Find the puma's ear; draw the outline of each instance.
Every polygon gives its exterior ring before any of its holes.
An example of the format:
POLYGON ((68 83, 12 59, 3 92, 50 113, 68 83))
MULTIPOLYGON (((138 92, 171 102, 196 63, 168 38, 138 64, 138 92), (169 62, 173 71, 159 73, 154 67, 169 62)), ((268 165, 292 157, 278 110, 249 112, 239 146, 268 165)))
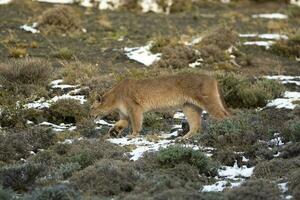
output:
POLYGON ((102 101, 102 97, 99 95, 96 96, 96 102, 97 100, 100 104, 102 101))

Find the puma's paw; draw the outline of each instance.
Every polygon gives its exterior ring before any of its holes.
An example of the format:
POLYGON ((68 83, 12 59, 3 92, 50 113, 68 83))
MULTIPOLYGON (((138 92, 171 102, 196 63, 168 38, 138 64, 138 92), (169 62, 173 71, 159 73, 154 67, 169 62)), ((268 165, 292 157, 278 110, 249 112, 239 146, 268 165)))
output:
POLYGON ((108 133, 110 137, 118 137, 118 136, 121 132, 122 130, 117 127, 113 127, 109 129, 108 133))
POLYGON ((175 139, 175 143, 183 143, 187 140, 186 139, 185 137, 180 137, 182 136, 178 137, 175 139))

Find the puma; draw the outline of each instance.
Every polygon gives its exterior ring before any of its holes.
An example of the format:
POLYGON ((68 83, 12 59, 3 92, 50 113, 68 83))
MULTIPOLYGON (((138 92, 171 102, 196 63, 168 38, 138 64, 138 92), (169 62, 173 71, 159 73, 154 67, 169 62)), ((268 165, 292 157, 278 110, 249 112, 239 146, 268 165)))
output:
POLYGON ((116 85, 101 97, 99 95, 95 102, 91 105, 91 116, 95 118, 98 117, 102 117, 114 111, 119 112, 120 120, 108 131, 119 134, 131 124, 132 129, 132 133, 130 137, 137 137, 142 128, 143 117, 143 113, 153 110, 166 109, 176 109, 181 108, 187 119, 190 128, 187 134, 182 138, 184 139, 192 137, 200 130, 202 109, 206 110, 213 118, 221 119, 229 115, 228 111, 226 110, 219 92, 217 81, 212 77, 202 74, 182 73, 180 74, 160 77, 156 78, 139 80, 129 79, 124 80, 116 85))

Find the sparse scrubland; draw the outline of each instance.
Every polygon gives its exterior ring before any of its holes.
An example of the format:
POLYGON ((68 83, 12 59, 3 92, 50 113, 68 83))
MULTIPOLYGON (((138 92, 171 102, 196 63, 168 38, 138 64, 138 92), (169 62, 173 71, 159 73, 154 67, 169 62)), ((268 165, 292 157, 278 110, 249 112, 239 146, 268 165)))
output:
POLYGON ((0 186, 0 199, 50 200, 99 199, 182 199, 223 200, 240 199, 247 200, 300 199, 300 118, 299 97, 294 97, 299 92, 300 26, 300 8, 280 0, 276 1, 259 0, 233 1, 227 4, 205 0, 189 1, 173 0, 173 4, 166 0, 157 0, 162 13, 143 13, 138 0, 127 0, 114 11, 82 7, 77 4, 65 5, 51 4, 28 0, 21 1, 15 0, 9 5, 0 5, 0 186), (203 113, 201 132, 191 140, 176 144, 171 133, 165 139, 160 136, 171 132, 183 135, 188 128, 184 118, 173 117, 176 110, 162 112, 157 111, 145 114, 142 136, 134 142, 122 143, 131 129, 126 129, 121 138, 108 139, 107 131, 118 118, 116 112, 104 117, 103 121, 96 121, 89 116, 90 106, 98 94, 102 95, 120 81, 129 78, 140 79, 173 74, 183 72, 210 74, 218 80, 221 93, 231 116, 223 120, 216 120, 203 113), (129 57, 125 47, 140 47, 150 44, 144 55, 159 55, 159 59, 147 66, 129 57), (275 99, 286 100, 288 95, 293 95, 288 108, 273 107, 268 105, 275 99), (262 13, 284 13, 288 19, 269 19, 251 16, 262 13), (37 34, 19 29, 20 25, 36 23, 37 34), (137 159, 133 159, 144 141, 142 149, 155 146, 137 159), (295 77, 283 79, 266 79, 266 75, 289 75, 295 77), (255 41, 272 42, 270 46, 244 45, 255 41), (224 173, 230 171, 240 171, 232 177, 224 173), (211 189, 212 184, 219 187, 211 189))

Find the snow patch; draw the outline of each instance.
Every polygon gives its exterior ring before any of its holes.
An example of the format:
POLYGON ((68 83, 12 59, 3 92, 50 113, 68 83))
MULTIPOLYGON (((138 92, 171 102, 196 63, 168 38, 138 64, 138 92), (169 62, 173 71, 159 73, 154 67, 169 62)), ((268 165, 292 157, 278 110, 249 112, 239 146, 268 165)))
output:
POLYGON ((252 15, 252 18, 258 18, 273 19, 287 19, 288 17, 289 16, 279 13, 267 13, 263 14, 256 14, 252 15))
POLYGON ((39 2, 52 3, 66 4, 70 4, 75 3, 75 0, 35 0, 39 2))
POLYGON ((24 31, 33 33, 33 34, 41 32, 36 28, 38 24, 39 23, 35 22, 32 24, 32 26, 26 24, 21 26, 20 25, 20 29, 24 30, 24 31))
POLYGON ((225 189, 229 187, 230 188, 232 188, 240 186, 243 181, 237 182, 231 182, 224 180, 220 180, 222 181, 217 181, 217 182, 211 185, 209 185, 203 186, 202 192, 221 192, 225 189))
POLYGON ((148 45, 140 47, 136 47, 130 48, 126 47, 124 48, 125 54, 129 59, 134 60, 147 66, 149 66, 153 64, 155 62, 161 59, 161 53, 153 54, 150 50, 152 45, 150 42, 148 45))
POLYGON ((249 42, 244 42, 243 45, 248 45, 261 46, 267 48, 265 49, 269 49, 274 43, 274 41, 247 41, 249 42))
POLYGON ((300 101, 300 92, 294 92, 286 91, 284 94, 283 98, 278 98, 271 101, 265 106, 268 107, 274 107, 280 109, 280 108, 291 109, 295 109, 295 108, 297 105, 292 102, 299 101, 300 101))
POLYGON ((237 178, 238 177, 249 178, 253 173, 254 167, 246 168, 248 167, 244 165, 240 168, 239 168, 236 160, 233 167, 229 166, 224 166, 220 169, 218 171, 219 176, 221 177, 225 177, 233 180, 237 178))
POLYGON ((263 39, 277 40, 284 39, 282 40, 287 40, 288 38, 288 36, 286 35, 279 34, 273 33, 275 34, 266 33, 268 34, 239 34, 239 37, 244 38, 251 38, 255 37, 263 39))
POLYGON ((50 83, 50 87, 53 89, 59 89, 63 91, 66 89, 74 89, 67 93, 60 96, 55 96, 52 98, 48 100, 47 100, 43 97, 38 100, 33 102, 27 103, 27 104, 23 106, 28 109, 32 108, 33 109, 38 109, 49 108, 51 105, 52 104, 60 100, 65 99, 71 99, 76 100, 80 102, 80 104, 84 104, 87 100, 86 100, 84 95, 77 95, 81 90, 83 88, 79 88, 78 89, 79 85, 72 85, 60 84, 64 82, 63 81, 62 79, 58 79, 60 80, 55 80, 50 83))
POLYGON ((76 128, 77 127, 72 124, 66 124, 62 123, 59 125, 54 124, 49 122, 43 122, 37 125, 42 126, 51 127, 53 131, 60 132, 65 131, 67 130, 72 131, 76 129, 76 128))
POLYGON ((8 4, 12 2, 12 0, 0 0, 0 5, 8 4))
POLYGON ((298 86, 300 86, 300 76, 294 76, 282 75, 278 75, 276 76, 264 76, 264 78, 272 80, 277 80, 281 81, 282 84, 294 84, 298 86))

